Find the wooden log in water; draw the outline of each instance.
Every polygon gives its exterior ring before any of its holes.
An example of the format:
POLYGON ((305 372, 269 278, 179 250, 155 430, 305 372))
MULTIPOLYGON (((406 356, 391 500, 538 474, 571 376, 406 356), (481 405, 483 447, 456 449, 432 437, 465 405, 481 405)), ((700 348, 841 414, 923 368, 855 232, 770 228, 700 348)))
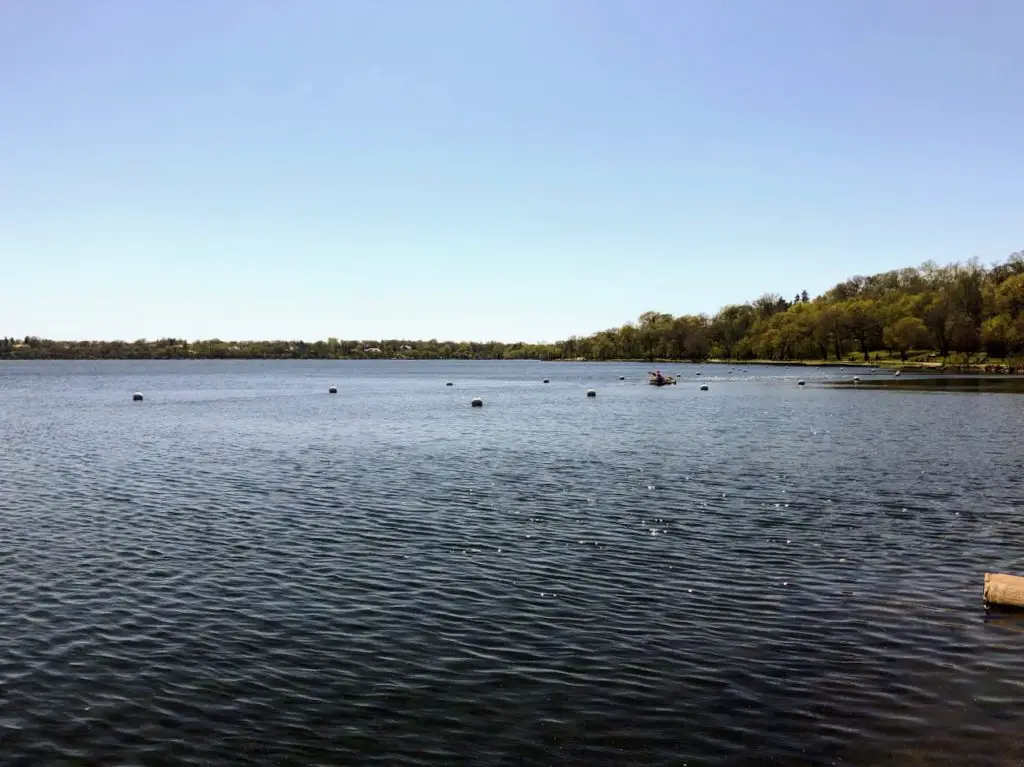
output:
POLYGON ((998 573, 984 573, 984 587, 983 600, 986 608, 991 607, 998 607, 1024 609, 1024 577, 998 573))

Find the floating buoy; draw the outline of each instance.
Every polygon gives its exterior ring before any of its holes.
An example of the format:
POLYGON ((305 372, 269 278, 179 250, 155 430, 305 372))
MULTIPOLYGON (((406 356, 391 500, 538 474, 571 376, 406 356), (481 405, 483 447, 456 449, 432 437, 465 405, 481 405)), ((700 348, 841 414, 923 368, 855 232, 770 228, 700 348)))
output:
POLYGON ((859 383, 861 379, 860 378, 859 376, 855 376, 853 379, 854 383, 859 383))
POLYGON ((709 390, 709 386, 705 384, 700 386, 700 390, 703 391, 707 391, 709 390))
POLYGON ((897 370, 894 375, 897 376, 901 376, 901 372, 903 371, 897 370))
POLYGON ((483 407, 483 401, 480 397, 476 397, 471 400, 471 407, 483 407))
POLYGON ((328 392, 330 394, 336 394, 338 390, 336 386, 333 386, 329 387, 328 392))
POLYGON ((143 401, 143 397, 142 393, 138 392, 134 392, 132 397, 133 401, 143 401))
POLYGON ((699 376, 701 375, 701 372, 697 372, 696 375, 699 376))
POLYGON ((449 381, 444 385, 451 387, 449 386, 453 386, 453 382, 449 381))
POLYGON ((805 385, 805 381, 801 379, 797 381, 798 386, 803 386, 805 385))
POLYGON ((590 389, 586 391, 586 396, 591 398, 596 397, 596 392, 594 389, 590 389))
POLYGON ((985 572, 984 577, 983 601, 986 608, 993 606, 1016 608, 1020 609, 1024 608, 1024 578, 1007 574, 985 572))
POLYGON ((547 378, 543 379, 543 383, 546 384, 550 383, 549 379, 545 379, 547 378))
POLYGON ((619 376, 618 380, 622 381, 626 380, 626 377, 624 376, 619 376))

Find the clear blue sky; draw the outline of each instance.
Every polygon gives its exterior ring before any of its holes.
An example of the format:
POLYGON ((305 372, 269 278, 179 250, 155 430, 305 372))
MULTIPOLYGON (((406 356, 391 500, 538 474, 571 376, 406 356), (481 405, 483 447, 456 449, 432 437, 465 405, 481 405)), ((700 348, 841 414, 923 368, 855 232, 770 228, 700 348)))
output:
POLYGON ((320 0, 3 0, 0 11, 0 334, 74 338, 411 338, 552 340, 621 324, 646 311, 707 312, 769 292, 817 294, 845 277, 934 260, 999 260, 1024 246, 1024 4, 1019 0, 320 0))

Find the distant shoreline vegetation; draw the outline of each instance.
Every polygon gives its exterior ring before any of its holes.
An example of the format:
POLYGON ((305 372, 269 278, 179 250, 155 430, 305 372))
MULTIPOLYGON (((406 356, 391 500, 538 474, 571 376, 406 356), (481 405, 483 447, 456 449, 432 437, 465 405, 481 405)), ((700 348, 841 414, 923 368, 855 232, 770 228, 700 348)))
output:
POLYGON ((33 337, 0 339, 0 359, 16 360, 189 359, 457 359, 476 360, 761 362, 815 364, 874 364, 984 366, 1024 371, 1024 250, 989 268, 975 260, 941 266, 929 261, 919 267, 851 278, 812 300, 804 290, 791 300, 769 293, 747 303, 727 306, 713 316, 644 312, 635 323, 549 344, 382 339, 369 341, 329 339, 315 342, 279 340, 243 341, 165 339, 126 341, 62 341, 33 337))

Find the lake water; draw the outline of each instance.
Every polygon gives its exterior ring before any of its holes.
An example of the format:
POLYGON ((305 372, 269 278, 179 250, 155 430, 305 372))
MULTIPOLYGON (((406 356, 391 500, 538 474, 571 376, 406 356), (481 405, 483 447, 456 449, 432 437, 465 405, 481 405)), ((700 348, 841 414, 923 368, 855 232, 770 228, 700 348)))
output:
POLYGON ((980 598, 985 570, 1024 573, 1024 398, 1017 395, 831 388, 819 384, 852 370, 665 365, 684 382, 660 389, 644 384, 645 364, 394 362, 102 362, 0 363, 0 732, 4 764, 714 765, 1021 764, 1024 757, 1024 618, 986 616, 980 598))

